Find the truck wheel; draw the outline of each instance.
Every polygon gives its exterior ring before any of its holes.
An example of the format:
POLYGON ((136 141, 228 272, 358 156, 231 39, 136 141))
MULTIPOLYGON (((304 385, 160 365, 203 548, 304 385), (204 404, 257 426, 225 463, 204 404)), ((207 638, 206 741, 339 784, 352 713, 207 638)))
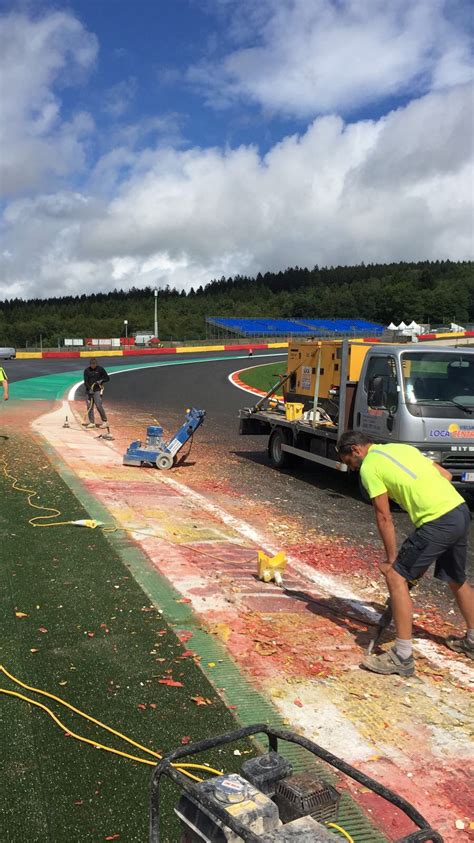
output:
POLYGON ((290 455, 282 450, 282 444, 288 444, 288 437, 285 430, 278 428, 271 433, 268 445, 268 453, 270 461, 274 467, 280 469, 289 466, 291 462, 291 455, 290 455))
POLYGON ((164 453, 159 455, 156 459, 156 467, 162 470, 166 470, 170 469, 173 465, 174 459, 171 454, 164 453))

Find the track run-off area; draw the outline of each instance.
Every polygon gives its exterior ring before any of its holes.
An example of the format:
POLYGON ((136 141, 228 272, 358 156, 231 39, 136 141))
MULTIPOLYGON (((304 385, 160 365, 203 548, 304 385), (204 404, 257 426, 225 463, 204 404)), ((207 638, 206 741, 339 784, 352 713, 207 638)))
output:
MULTIPOLYGON (((395 676, 381 677, 360 670, 360 659, 387 596, 376 565, 381 552, 371 508, 359 500, 357 488, 346 476, 305 465, 277 473, 268 463, 265 438, 238 436, 238 409, 255 403, 255 396, 233 387, 228 376, 250 366, 274 362, 276 375, 286 370, 286 354, 271 351, 252 355, 228 353, 153 359, 116 366, 113 360, 97 358, 112 376, 103 396, 114 440, 106 441, 79 425, 86 407, 77 360, 18 360, 5 364, 11 384, 11 402, 0 407, 0 424, 10 437, 2 453, 8 453, 17 430, 33 439, 88 516, 115 525, 117 532, 103 538, 124 561, 135 586, 143 592, 143 602, 155 608, 180 642, 184 641, 215 698, 242 725, 265 720, 297 730, 400 793, 431 821, 448 842, 467 840, 474 817, 468 761, 472 753, 472 667, 443 646, 443 638, 462 627, 449 595, 429 578, 416 592, 415 644, 418 674, 408 681, 395 676), (122 456, 131 440, 145 437, 146 425, 159 422, 170 439, 192 406, 206 410, 206 421, 171 472, 122 466, 122 456), (272 554, 284 549, 289 560, 283 591, 256 578, 257 549, 272 554)), ((397 838, 414 829, 399 813, 361 788, 352 791, 365 816, 384 834, 373 833, 350 799, 344 807, 348 824, 363 829, 355 843, 397 838)), ((400 541, 410 530, 409 519, 398 511, 394 516, 400 541)), ((193 740, 212 733, 211 706, 202 706, 207 718, 202 736, 194 723, 193 740)), ((22 484, 28 486, 28 465, 23 466, 22 484)), ((140 649, 136 651, 135 671, 140 669, 140 649)), ((94 714, 95 693, 86 709, 94 714)), ((67 743, 63 751, 73 753, 78 748, 67 743)), ((32 512, 23 506, 26 522, 32 512)))

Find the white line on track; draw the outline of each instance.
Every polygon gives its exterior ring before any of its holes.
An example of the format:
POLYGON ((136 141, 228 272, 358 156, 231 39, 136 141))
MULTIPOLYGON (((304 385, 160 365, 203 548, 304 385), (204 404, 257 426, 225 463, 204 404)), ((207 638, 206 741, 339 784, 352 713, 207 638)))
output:
POLYGON ((255 388, 250 387, 246 387, 236 382, 235 378, 237 378, 243 371, 247 371, 254 368, 259 368, 259 366, 254 366, 250 367, 246 367, 245 369, 236 370, 228 375, 228 379, 232 385, 232 386, 245 392, 248 394, 252 394, 262 396, 266 394, 262 391, 255 388))
MULTIPOLYGON (((178 365, 220 362, 227 360, 248 359, 247 354, 234 357, 225 357, 194 360, 183 360, 161 361, 154 363, 146 363, 133 367, 121 369, 117 371, 107 371, 110 377, 134 371, 141 371, 152 368, 178 365)), ((74 401, 76 392, 83 384, 83 380, 75 383, 70 389, 67 396, 67 401, 74 401)), ((277 353, 254 355, 254 357, 270 358, 286 355, 287 352, 275 352, 277 353)))

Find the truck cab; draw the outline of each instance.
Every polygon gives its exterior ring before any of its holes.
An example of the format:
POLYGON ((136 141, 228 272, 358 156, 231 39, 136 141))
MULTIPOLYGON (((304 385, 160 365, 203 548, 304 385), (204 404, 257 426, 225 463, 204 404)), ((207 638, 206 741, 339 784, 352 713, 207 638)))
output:
POLYGON ((365 357, 354 398, 352 426, 372 436, 379 442, 402 442, 414 445, 429 457, 450 471, 456 484, 471 484, 474 490, 474 350, 467 348, 409 344, 403 345, 372 346, 365 357))

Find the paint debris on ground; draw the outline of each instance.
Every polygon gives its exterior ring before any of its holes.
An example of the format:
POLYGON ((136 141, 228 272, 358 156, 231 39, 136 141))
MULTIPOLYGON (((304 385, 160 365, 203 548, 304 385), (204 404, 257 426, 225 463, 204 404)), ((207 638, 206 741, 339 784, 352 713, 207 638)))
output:
MULTIPOLYGON (((377 677, 360 669, 360 661, 386 597, 376 566, 378 554, 372 543, 355 543, 305 528, 297 516, 282 521, 271 500, 257 501, 232 486, 236 457, 221 463, 219 477, 209 470, 212 442, 199 443, 191 456, 169 472, 122 467, 122 457, 133 426, 126 414, 115 413, 113 443, 98 439, 95 433, 82 431, 77 418, 70 429, 62 429, 65 405, 35 421, 34 432, 41 435, 111 516, 111 520, 144 550, 155 569, 175 587, 179 600, 189 602, 203 627, 221 641, 245 676, 270 699, 287 724, 353 763, 413 802, 450 843, 468 838, 473 820, 472 787, 468 777, 472 723, 471 708, 473 671, 469 663, 444 648, 444 635, 461 630, 459 615, 441 613, 435 603, 425 603, 422 590, 415 596, 417 675, 407 681, 397 677, 377 677), (283 590, 256 578, 256 555, 259 548, 271 554, 284 549, 289 559, 283 590)), ((368 793, 358 792, 358 797, 372 817, 395 838, 406 831, 397 811, 384 807, 368 793)), ((192 705, 205 710, 206 697, 192 705)), ((187 645, 192 652, 192 641, 184 631, 187 645)), ((390 646, 387 636, 381 646, 390 646)))

